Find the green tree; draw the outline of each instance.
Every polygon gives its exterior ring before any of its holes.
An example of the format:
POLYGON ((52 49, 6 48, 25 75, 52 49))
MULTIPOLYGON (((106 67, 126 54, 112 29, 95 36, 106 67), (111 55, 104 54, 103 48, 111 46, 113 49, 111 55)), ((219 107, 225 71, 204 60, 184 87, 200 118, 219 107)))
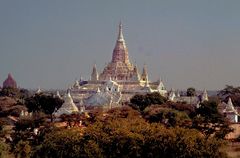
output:
POLYGON ((60 108, 64 101, 61 99, 52 95, 38 94, 35 95, 31 97, 26 99, 25 102, 25 103, 27 107, 29 112, 38 112, 42 111, 43 112, 46 114, 51 116, 51 122, 53 119, 53 113, 56 109, 60 108))
POLYGON ((179 111, 169 108, 167 108, 159 107, 156 106, 152 108, 148 108, 148 109, 144 111, 144 118, 148 121, 152 123, 154 122, 159 123, 161 123, 167 126, 176 127, 174 126, 179 126, 183 127, 189 125, 189 124, 191 121, 191 120, 188 115, 184 112, 179 111))
POLYGON ((193 119, 193 128, 195 128, 199 130, 203 133, 208 137, 213 134, 215 134, 216 137, 220 138, 224 138, 226 134, 227 134, 233 130, 229 127, 230 123, 225 119, 223 115, 220 114, 217 108, 217 103, 212 101, 205 102, 201 103, 201 106, 197 109, 196 110, 196 115, 193 119))
POLYGON ((166 102, 166 98, 164 98, 164 97, 159 94, 161 93, 155 92, 151 93, 149 93, 145 95, 140 95, 138 94, 134 96, 130 99, 130 102, 132 107, 141 110, 139 111, 143 111, 147 106, 151 105, 156 104, 160 105, 166 102))
POLYGON ((192 97, 192 96, 196 96, 196 92, 195 88, 191 87, 187 89, 187 96, 192 97))
POLYGON ((150 123, 141 118, 139 114, 135 113, 129 107, 124 109, 114 109, 105 113, 103 117, 87 127, 83 130, 74 128, 61 130, 57 131, 53 131, 46 135, 44 140, 35 152, 34 157, 46 157, 50 158, 57 157, 61 158, 66 157, 72 158, 87 157, 125 158, 136 157, 144 157, 149 158, 153 157, 160 158, 176 158, 185 157, 208 158, 212 157, 216 158, 220 157, 223 158, 227 155, 220 149, 224 145, 222 140, 211 137, 207 139, 198 131, 194 129, 186 129, 178 127, 167 128, 157 123, 150 123))

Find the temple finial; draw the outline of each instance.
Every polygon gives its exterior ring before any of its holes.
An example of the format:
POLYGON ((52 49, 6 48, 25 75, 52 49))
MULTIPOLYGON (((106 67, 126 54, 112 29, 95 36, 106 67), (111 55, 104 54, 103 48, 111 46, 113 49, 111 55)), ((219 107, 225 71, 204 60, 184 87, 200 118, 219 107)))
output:
POLYGON ((124 39, 122 29, 122 24, 120 20, 119 27, 119 32, 118 37, 118 41, 124 41, 124 39))
POLYGON ((98 74, 96 66, 96 62, 93 66, 93 68, 91 76, 91 81, 97 81, 98 79, 98 74))

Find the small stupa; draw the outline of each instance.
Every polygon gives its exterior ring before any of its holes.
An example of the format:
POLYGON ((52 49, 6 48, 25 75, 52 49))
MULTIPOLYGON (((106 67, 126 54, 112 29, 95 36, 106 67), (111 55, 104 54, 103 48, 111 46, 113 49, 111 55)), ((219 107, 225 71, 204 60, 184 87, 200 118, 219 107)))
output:
POLYGON ((65 114, 69 115, 74 113, 78 113, 79 111, 77 107, 73 101, 72 97, 71 96, 70 92, 68 89, 67 93, 64 98, 64 102, 62 106, 53 114, 56 116, 62 116, 60 115, 65 114))

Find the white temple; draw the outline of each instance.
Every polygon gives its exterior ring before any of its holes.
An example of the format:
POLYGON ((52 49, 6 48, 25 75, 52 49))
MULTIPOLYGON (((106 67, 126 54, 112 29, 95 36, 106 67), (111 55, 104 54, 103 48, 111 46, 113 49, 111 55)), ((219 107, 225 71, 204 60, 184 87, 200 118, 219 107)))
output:
POLYGON ((96 107, 103 106, 111 106, 119 104, 120 101, 122 96, 120 91, 119 90, 119 86, 116 82, 111 80, 111 77, 110 80, 105 83, 101 88, 98 88, 97 92, 89 97, 85 99, 84 105, 89 106, 98 106, 96 107))
POLYGON ((237 123, 238 121, 238 117, 239 115, 232 102, 231 98, 229 97, 228 101, 227 103, 223 102, 219 105, 221 107, 220 112, 226 116, 229 120, 229 121, 233 123, 237 123))
POLYGON ((197 107, 198 107, 201 105, 199 104, 205 101, 208 101, 208 95, 207 90, 204 90, 200 95, 194 96, 181 96, 179 92, 178 93, 178 90, 176 94, 175 90, 172 89, 169 93, 168 96, 168 100, 174 102, 180 102, 184 103, 183 102, 188 104, 195 105, 197 107))
POLYGON ((119 25, 119 30, 115 46, 114 47, 112 55, 112 59, 106 66, 101 73, 98 73, 96 64, 93 65, 91 76, 89 80, 82 81, 84 80, 77 81, 72 85, 71 92, 74 101, 79 102, 82 100, 86 106, 94 105, 97 106, 108 104, 107 103, 111 101, 109 100, 112 96, 112 102, 116 103, 128 101, 132 96, 138 93, 143 94, 154 92, 158 92, 165 97, 167 94, 167 90, 166 90, 162 80, 157 81, 152 83, 149 79, 146 63, 143 68, 142 74, 139 74, 137 66, 132 64, 129 58, 127 46, 123 34, 123 28, 121 22, 119 25), (112 84, 117 86, 116 91, 112 91, 114 86, 107 91, 108 86, 112 84), (97 89, 100 88, 100 91, 97 89))
POLYGON ((60 115, 65 114, 69 115, 74 113, 78 113, 79 111, 77 107, 73 101, 72 97, 71 96, 70 91, 68 91, 64 98, 64 102, 62 106, 53 114, 56 116, 62 116, 60 115))

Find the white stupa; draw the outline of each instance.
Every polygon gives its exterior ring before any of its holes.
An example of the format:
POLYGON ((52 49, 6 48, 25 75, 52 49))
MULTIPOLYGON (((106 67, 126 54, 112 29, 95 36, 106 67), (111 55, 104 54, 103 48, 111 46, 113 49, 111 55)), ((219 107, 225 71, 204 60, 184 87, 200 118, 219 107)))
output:
POLYGON ((87 98, 86 98, 84 102, 86 106, 91 106, 95 107, 100 106, 104 106, 109 105, 112 101, 112 103, 117 104, 120 102, 122 96, 120 91, 119 90, 119 85, 114 81, 110 78, 100 89, 98 88, 96 92, 87 98))
POLYGON ((78 113, 79 111, 77 107, 73 101, 73 100, 70 94, 70 93, 69 89, 68 91, 64 98, 64 102, 62 106, 54 113, 55 116, 59 116, 63 114, 65 114, 69 115, 73 113, 78 113))
POLYGON ((168 97, 168 100, 173 101, 174 101, 176 96, 174 88, 173 90, 172 88, 168 97))
POLYGON ((60 91, 57 91, 55 96, 59 98, 62 98, 59 92, 60 91))
POLYGON ((210 100, 208 98, 208 94, 206 88, 203 92, 203 94, 201 96, 201 100, 202 102, 210 100))
POLYGON ((160 77, 158 88, 157 86, 157 92, 159 92, 162 96, 166 96, 167 95, 167 91, 164 85, 162 80, 161 79, 160 77))
POLYGON ((228 104, 224 103, 223 102, 224 108, 222 112, 229 120, 229 121, 234 123, 238 122, 238 115, 239 115, 237 111, 234 107, 234 106, 230 97, 229 98, 227 103, 228 104))
POLYGON ((42 91, 40 87, 41 86, 39 86, 35 94, 39 94, 43 92, 42 91))

